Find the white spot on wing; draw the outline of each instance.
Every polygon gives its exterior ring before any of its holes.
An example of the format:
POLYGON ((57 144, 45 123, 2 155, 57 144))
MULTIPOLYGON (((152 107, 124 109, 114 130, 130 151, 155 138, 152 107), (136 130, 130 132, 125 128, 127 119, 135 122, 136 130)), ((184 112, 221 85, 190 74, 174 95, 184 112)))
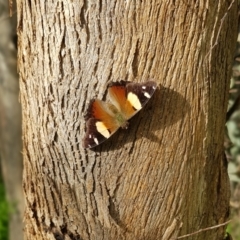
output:
POLYGON ((146 89, 146 86, 142 86, 142 89, 146 89))
POLYGON ((99 143, 97 138, 94 138, 94 142, 98 145, 99 143))
POLYGON ((148 92, 144 92, 144 96, 148 98, 152 98, 151 97, 148 92))

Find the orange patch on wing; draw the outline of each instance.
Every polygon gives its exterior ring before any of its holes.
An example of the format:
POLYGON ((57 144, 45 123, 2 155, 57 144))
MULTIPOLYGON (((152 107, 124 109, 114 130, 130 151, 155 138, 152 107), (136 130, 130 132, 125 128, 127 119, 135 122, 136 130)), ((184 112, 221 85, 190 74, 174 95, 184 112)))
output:
POLYGON ((131 118, 136 112, 130 102, 127 100, 126 95, 126 88, 122 86, 112 86, 108 88, 108 93, 110 96, 111 100, 112 100, 114 105, 118 108, 121 113, 125 115, 127 119, 131 118))
POLYGON ((110 132, 111 133, 115 132, 119 127, 116 122, 113 116, 108 113, 105 106, 104 102, 103 102, 99 100, 95 100, 92 104, 92 113, 95 119, 99 120, 99 121, 103 122, 103 123, 110 132))

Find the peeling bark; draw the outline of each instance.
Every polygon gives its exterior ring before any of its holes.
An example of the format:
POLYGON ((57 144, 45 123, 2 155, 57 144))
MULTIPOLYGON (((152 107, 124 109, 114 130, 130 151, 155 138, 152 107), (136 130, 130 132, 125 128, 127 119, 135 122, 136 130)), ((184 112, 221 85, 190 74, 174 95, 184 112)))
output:
MULTIPOLYGON (((178 236, 196 231, 200 229, 222 223, 228 219, 229 187, 223 145, 224 129, 232 56, 236 40, 237 28, 237 1, 179 1, 64 1, 45 2, 20 0, 18 4, 19 66, 21 82, 21 101, 23 108, 23 119, 24 189, 26 197, 25 228, 26 239, 174 239, 178 236), (151 78, 159 83, 159 88, 144 110, 131 120, 128 131, 120 130, 110 140, 93 150, 84 150, 81 145, 85 126, 83 115, 91 98, 102 98, 105 94, 108 83, 122 79, 133 81, 144 81, 151 78)), ((212 231, 202 232, 191 239, 223 239, 224 227, 212 231)))

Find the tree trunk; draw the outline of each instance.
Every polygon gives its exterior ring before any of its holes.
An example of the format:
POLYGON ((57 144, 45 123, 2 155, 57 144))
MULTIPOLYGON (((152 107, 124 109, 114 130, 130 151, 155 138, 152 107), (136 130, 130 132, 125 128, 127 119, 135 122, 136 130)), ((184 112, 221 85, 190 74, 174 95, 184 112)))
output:
MULTIPOLYGON (((19 66, 21 81, 21 100, 23 111, 24 190, 26 195, 25 230, 26 239, 155 239, 175 239, 179 236, 225 222, 228 218, 229 200, 229 187, 223 145, 224 129, 232 56, 236 40, 237 28, 237 2, 223 0, 215 1, 135 1, 57 1, 49 2, 20 0, 18 6, 19 66), (91 98, 102 98, 105 94, 108 83, 122 79, 136 82, 145 81, 151 78, 158 82, 159 86, 153 98, 143 110, 130 121, 130 128, 126 131, 120 130, 107 141, 95 149, 84 150, 81 142, 84 135, 85 122, 83 117, 91 98)), ((187 239, 222 239, 224 235, 224 227, 195 234, 187 239)))
MULTIPOLYGON (((7 199, 9 204, 10 213, 9 224, 9 240, 15 240, 17 235, 18 240, 23 240, 23 226, 22 222, 24 206, 22 186, 22 157, 21 150, 22 152, 21 113, 21 109, 19 101, 19 84, 17 72, 17 54, 16 47, 13 40, 16 38, 16 26, 17 20, 16 15, 10 19, 9 15, 8 2, 6 1, 0 0, 0 163, 6 190, 7 199)), ((0 240, 1 238, 1 232, 0 234, 0 240)))

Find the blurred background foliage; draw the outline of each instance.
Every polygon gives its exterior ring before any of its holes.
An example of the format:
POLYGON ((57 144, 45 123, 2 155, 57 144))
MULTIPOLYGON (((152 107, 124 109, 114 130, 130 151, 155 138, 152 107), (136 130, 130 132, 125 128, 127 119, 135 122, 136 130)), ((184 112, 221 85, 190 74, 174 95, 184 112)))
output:
POLYGON ((227 230, 230 232, 234 240, 240 240, 240 34, 238 38, 235 56, 233 65, 231 83, 230 81, 229 100, 229 104, 228 111, 226 119, 227 120, 226 127, 225 143, 226 155, 228 162, 228 171, 230 180, 231 190, 231 197, 230 204, 231 216, 230 216, 233 220, 229 225, 227 230))
POLYGON ((13 2, 13 15, 11 18, 9 12, 9 2, 5 0, 0 0, 0 240, 23 240, 23 221, 24 201, 22 187, 22 156, 21 152, 22 148, 21 131, 21 107, 19 101, 19 83, 17 71, 17 56, 16 33, 16 25, 17 19, 15 2, 13 2), (3 188, 3 182, 5 188, 3 188))
POLYGON ((2 178, 2 176, 0 176, 0 240, 7 240, 8 238, 8 230, 9 214, 9 210, 8 203, 6 199, 4 185, 2 178))

